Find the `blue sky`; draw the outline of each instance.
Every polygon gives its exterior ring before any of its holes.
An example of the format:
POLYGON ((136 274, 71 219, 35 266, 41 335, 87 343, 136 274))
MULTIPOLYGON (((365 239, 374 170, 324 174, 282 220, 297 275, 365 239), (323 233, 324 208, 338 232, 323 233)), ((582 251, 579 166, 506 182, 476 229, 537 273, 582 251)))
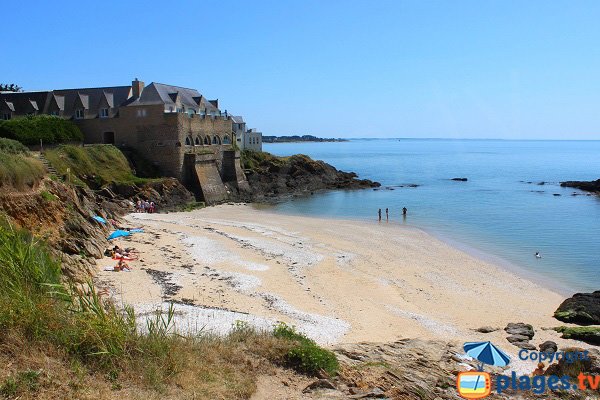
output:
POLYGON ((0 82, 16 82, 28 90, 128 84, 134 78, 196 88, 210 98, 219 98, 221 108, 245 116, 250 126, 272 135, 307 134, 330 137, 414 137, 600 139, 600 1, 339 1, 335 0, 237 1, 58 1, 29 1, 2 4, 3 49, 0 64, 0 82))

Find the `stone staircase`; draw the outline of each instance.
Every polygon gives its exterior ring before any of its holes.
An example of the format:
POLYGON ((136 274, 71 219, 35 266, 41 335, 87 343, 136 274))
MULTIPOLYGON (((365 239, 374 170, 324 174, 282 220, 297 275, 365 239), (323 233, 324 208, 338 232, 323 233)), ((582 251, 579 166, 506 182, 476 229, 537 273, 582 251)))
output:
POLYGON ((60 174, 58 172, 49 162, 41 152, 32 152, 32 155, 39 160, 44 166, 48 172, 50 174, 55 176, 59 179, 64 182, 64 177, 60 174))

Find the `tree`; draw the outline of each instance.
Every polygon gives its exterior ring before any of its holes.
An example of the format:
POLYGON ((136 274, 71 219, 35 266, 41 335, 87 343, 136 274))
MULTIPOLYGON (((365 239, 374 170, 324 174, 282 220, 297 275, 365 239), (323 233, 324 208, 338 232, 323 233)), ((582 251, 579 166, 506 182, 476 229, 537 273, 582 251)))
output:
POLYGON ((17 92, 22 92, 22 87, 19 86, 13 83, 9 84, 0 84, 0 91, 17 92))

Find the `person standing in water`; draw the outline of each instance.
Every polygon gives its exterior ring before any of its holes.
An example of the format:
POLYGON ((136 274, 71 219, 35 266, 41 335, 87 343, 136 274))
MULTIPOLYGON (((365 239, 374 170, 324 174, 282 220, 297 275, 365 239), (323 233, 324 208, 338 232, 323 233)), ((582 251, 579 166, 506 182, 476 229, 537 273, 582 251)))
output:
POLYGON ((386 221, 389 221, 389 212, 388 208, 385 209, 386 217, 386 221))
POLYGON ((378 211, 378 220, 381 221, 382 217, 382 211, 380 208, 378 211))
POLYGON ((402 215, 405 216, 407 215, 407 208, 405 207, 403 207, 402 211, 402 215))

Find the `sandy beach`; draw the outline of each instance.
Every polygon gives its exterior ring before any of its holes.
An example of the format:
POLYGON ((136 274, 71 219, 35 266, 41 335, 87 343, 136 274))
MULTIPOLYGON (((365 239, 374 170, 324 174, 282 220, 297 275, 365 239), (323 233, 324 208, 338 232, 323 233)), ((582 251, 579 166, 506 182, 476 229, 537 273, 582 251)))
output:
MULTIPOLYGON (((509 321, 531 323, 537 331, 532 343, 538 345, 546 340, 574 344, 560 339, 558 333, 543 328, 561 325, 551 316, 564 297, 495 265, 480 260, 451 246, 418 229, 391 223, 323 219, 275 214, 249 205, 223 205, 189 212, 162 214, 130 214, 125 218, 132 227, 143 227, 145 232, 117 241, 120 246, 134 247, 140 251, 140 260, 132 262, 132 272, 99 272, 98 280, 109 287, 113 297, 136 308, 141 315, 147 315, 168 301, 177 301, 177 330, 225 332, 238 320, 267 329, 279 320, 292 325, 324 345, 362 341, 385 342, 406 338, 438 339, 457 342, 491 340, 516 353, 519 349, 506 342, 506 334, 502 329, 485 335, 473 330, 482 326, 504 328, 509 321)), ((99 270, 115 263, 106 257, 99 265, 99 270)))

